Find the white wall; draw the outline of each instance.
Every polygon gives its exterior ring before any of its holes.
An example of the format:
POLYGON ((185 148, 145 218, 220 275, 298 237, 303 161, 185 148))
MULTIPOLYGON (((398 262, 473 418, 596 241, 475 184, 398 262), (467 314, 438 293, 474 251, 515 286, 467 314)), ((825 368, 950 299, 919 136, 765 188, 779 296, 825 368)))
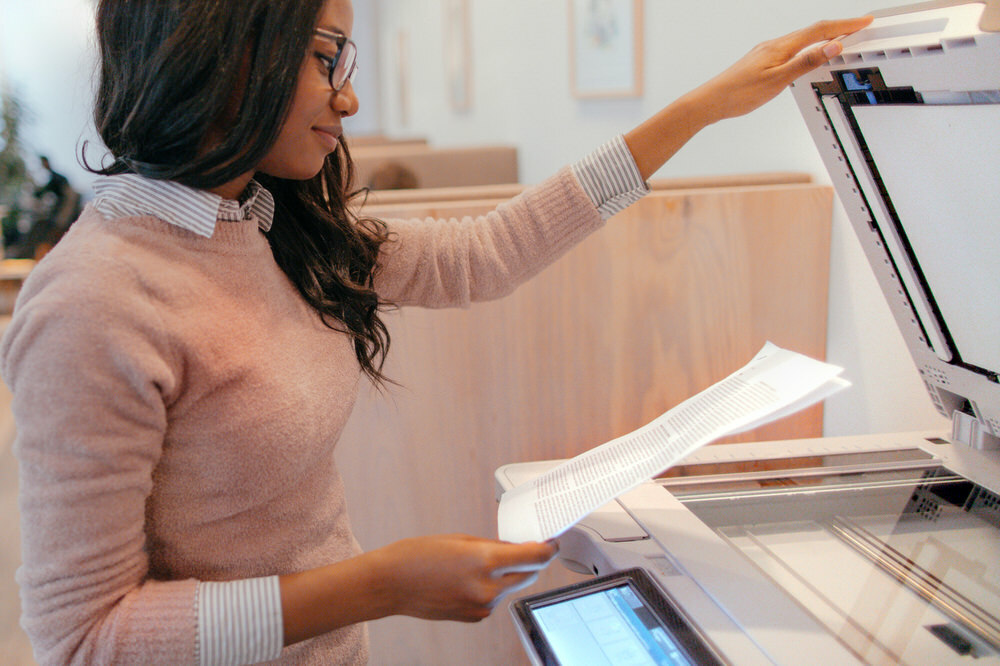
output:
MULTIPOLYGON (((441 0, 379 0, 384 131, 393 135, 425 134, 433 143, 504 142, 519 146, 522 181, 536 182, 613 135, 627 130, 679 95, 724 69, 759 41, 789 32, 824 17, 849 16, 900 4, 897 0, 783 0, 687 2, 676 0, 645 0, 645 76, 643 97, 636 100, 575 100, 569 90, 567 0, 469 0, 472 14, 474 98, 472 110, 458 114, 449 108, 445 86, 441 0), (409 110, 406 125, 399 108, 396 43, 400 32, 408 34, 409 110)), ((854 387, 827 401, 825 434, 835 435, 945 427, 947 422, 934 411, 855 236, 838 204, 834 222, 831 278, 828 360, 843 366, 854 387)), ((820 182, 830 182, 789 92, 750 116, 710 127, 693 140, 659 172, 661 177, 790 170, 809 172, 820 182)))
POLYGON ((366 0, 359 0, 355 3, 355 22, 352 37, 359 49, 359 69, 353 84, 356 94, 364 103, 359 108, 358 114, 345 122, 345 129, 348 133, 357 135, 378 133, 382 125, 380 97, 381 93, 379 84, 380 70, 378 43, 378 12, 376 3, 366 0))

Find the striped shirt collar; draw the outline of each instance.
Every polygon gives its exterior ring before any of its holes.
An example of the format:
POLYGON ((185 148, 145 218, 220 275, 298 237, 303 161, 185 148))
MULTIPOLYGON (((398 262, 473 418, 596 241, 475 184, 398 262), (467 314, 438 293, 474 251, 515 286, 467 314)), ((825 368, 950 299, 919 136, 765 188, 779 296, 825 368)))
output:
POLYGON ((272 195, 256 181, 251 179, 244 202, 225 199, 218 195, 170 181, 154 180, 135 174, 123 174, 99 178, 94 184, 95 198, 93 204, 101 214, 110 217, 152 216, 199 235, 211 238, 218 222, 236 222, 255 218, 261 231, 268 232, 273 222, 274 202, 272 195))

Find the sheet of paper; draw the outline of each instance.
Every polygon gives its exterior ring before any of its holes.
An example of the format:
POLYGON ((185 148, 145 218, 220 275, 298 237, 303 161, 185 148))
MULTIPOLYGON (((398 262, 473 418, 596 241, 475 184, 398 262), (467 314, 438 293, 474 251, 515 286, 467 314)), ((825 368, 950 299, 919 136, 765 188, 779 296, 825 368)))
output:
POLYGON ((647 425, 562 463, 540 477, 505 492, 500 501, 498 523, 500 539, 513 542, 542 541, 558 536, 592 511, 625 492, 664 471, 699 447, 722 436, 750 429, 795 412, 827 397, 850 384, 837 376, 843 369, 767 343, 746 366, 702 392, 671 409, 647 425))

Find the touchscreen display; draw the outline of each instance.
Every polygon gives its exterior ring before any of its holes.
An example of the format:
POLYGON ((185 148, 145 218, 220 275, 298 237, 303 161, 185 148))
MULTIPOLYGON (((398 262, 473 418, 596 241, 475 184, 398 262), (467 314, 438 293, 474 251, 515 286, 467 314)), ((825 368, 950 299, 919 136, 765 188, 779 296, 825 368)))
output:
POLYGON ((718 663, 710 649, 675 611, 644 572, 638 568, 553 591, 517 602, 514 608, 514 615, 525 627, 535 650, 543 664, 602 666, 677 665, 692 666, 703 663, 718 663))
POLYGON ((534 611, 543 634, 548 638, 557 659, 563 664, 605 664, 625 665, 670 664, 687 665, 692 663, 681 653, 677 644, 627 584, 538 608, 534 611))

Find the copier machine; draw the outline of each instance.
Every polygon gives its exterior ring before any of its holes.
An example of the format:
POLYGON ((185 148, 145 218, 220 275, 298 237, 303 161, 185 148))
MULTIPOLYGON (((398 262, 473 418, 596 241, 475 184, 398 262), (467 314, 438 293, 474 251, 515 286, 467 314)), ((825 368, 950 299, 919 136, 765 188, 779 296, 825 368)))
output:
MULTIPOLYGON (((511 603, 511 611, 530 659, 538 664, 966 664, 1000 664, 1000 83, 1000 0, 931 2, 877 13, 873 25, 845 39, 842 55, 796 82, 792 90, 936 409, 951 419, 951 432, 886 434, 702 447, 661 478, 647 482, 589 515, 559 538, 562 563, 595 578, 511 603)), ((496 470, 498 492, 526 482, 559 461, 512 464, 496 470)))

